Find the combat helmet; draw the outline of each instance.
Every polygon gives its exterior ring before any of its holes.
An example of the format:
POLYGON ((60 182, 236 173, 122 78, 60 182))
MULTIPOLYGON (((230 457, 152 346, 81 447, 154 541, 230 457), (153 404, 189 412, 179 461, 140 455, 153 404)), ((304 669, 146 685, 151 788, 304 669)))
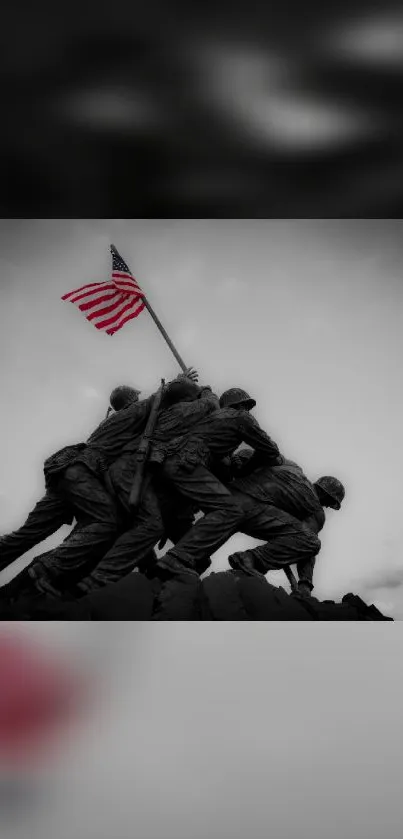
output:
POLYGON ((337 504, 336 509, 340 509, 343 500, 345 496, 345 489, 342 483, 336 478, 332 476, 324 476, 315 481, 315 486, 320 488, 337 504))
POLYGON ((110 393, 110 404, 115 411, 118 411, 137 401, 141 391, 128 385, 119 385, 110 393))
POLYGON ((221 408, 231 407, 235 407, 240 404, 243 403, 247 405, 250 410, 256 406, 256 401, 250 397, 248 393, 242 389, 238 388, 232 388, 225 391, 221 396, 219 401, 221 408))

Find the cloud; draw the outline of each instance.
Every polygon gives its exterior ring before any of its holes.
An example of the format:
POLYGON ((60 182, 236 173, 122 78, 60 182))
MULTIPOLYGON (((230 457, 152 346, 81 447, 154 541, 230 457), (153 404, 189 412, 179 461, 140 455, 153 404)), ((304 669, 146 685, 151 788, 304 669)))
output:
POLYGON ((187 289, 190 286, 193 292, 197 287, 204 287, 205 262, 203 256, 197 253, 182 257, 172 272, 173 282, 175 283, 175 287, 187 289))
POLYGON ((330 34, 329 39, 325 41, 325 48, 345 61, 375 66, 392 67, 402 67, 403 61, 402 43, 403 37, 403 16, 401 11, 386 10, 379 13, 373 14, 362 19, 348 20, 330 34))
POLYGON ((292 62, 287 56, 257 49, 255 44, 250 48, 233 43, 217 47, 212 43, 200 51, 195 50, 195 61, 203 82, 203 94, 220 109, 220 113, 233 127, 236 134, 240 137, 245 135, 257 145, 281 147, 282 151, 310 151, 320 148, 336 148, 353 139, 371 136, 376 130, 374 118, 366 113, 361 113, 338 100, 330 101, 317 93, 301 90, 301 72, 297 62, 292 62))
POLYGON ((357 110, 343 106, 339 102, 331 103, 317 95, 296 92, 285 92, 274 97, 251 100, 247 105, 250 130, 256 138, 265 139, 271 144, 281 145, 283 149, 302 150, 306 149, 310 151, 320 147, 338 147, 346 141, 371 134, 374 130, 374 120, 367 115, 358 114, 357 110))
POLYGON ((216 293, 218 297, 225 298, 233 298, 237 296, 245 293, 246 286, 246 282, 236 277, 228 277, 223 279, 216 285, 216 293))
POLYGON ((127 130, 138 133, 152 129, 156 130, 160 123, 161 116, 154 102, 140 91, 134 91, 128 88, 121 88, 111 89, 100 86, 87 89, 81 89, 72 93, 56 106, 57 113, 68 122, 101 131, 118 131, 127 130))
POLYGON ((365 587, 370 591, 376 589, 396 589, 403 586, 403 568, 396 568, 383 571, 374 575, 373 580, 365 582, 365 587))
POLYGON ((80 389, 84 397, 90 399, 100 399, 103 397, 102 396, 99 391, 95 388, 91 386, 84 386, 80 389))
POLYGON ((181 350, 186 350, 193 349, 196 343, 198 335, 198 330, 196 326, 191 324, 188 324, 177 330, 177 343, 181 350))

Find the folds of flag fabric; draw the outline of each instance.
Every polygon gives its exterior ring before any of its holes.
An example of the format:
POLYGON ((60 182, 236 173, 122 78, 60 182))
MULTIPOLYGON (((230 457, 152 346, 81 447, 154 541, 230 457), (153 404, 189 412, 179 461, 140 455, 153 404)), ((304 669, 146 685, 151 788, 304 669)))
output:
POLYGON ((110 282, 89 283, 62 296, 62 300, 75 304, 88 320, 98 329, 112 335, 119 330, 130 320, 138 316, 145 309, 144 293, 132 275, 128 267, 114 247, 111 245, 112 263, 112 273, 110 282))

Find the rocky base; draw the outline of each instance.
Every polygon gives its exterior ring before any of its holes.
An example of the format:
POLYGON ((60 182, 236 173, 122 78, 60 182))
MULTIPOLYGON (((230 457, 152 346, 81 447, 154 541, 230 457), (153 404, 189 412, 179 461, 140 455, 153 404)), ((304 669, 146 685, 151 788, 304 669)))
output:
POLYGON ((134 573, 114 584, 76 601, 61 602, 41 595, 34 598, 22 598, 11 605, 1 601, 0 588, 0 620, 122 620, 126 621, 169 620, 227 620, 231 621, 250 620, 292 621, 311 620, 343 621, 348 620, 394 620, 385 616, 373 605, 369 606, 357 595, 347 594, 340 603, 329 601, 320 602, 315 597, 304 599, 286 593, 284 589, 272 585, 264 578, 251 577, 239 571, 213 573, 203 580, 184 575, 163 583, 159 578, 150 579, 139 573, 134 573))

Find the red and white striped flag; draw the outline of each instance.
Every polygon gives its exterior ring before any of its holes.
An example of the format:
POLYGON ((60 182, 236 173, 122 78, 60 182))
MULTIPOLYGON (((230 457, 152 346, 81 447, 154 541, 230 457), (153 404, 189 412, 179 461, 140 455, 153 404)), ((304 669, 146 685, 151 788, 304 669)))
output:
POLYGON ((112 335, 124 326, 126 322, 138 316, 145 309, 144 293, 132 275, 128 267, 112 244, 111 248, 112 258, 112 273, 110 282, 91 283, 63 295, 62 300, 74 303, 90 322, 98 329, 112 335))

